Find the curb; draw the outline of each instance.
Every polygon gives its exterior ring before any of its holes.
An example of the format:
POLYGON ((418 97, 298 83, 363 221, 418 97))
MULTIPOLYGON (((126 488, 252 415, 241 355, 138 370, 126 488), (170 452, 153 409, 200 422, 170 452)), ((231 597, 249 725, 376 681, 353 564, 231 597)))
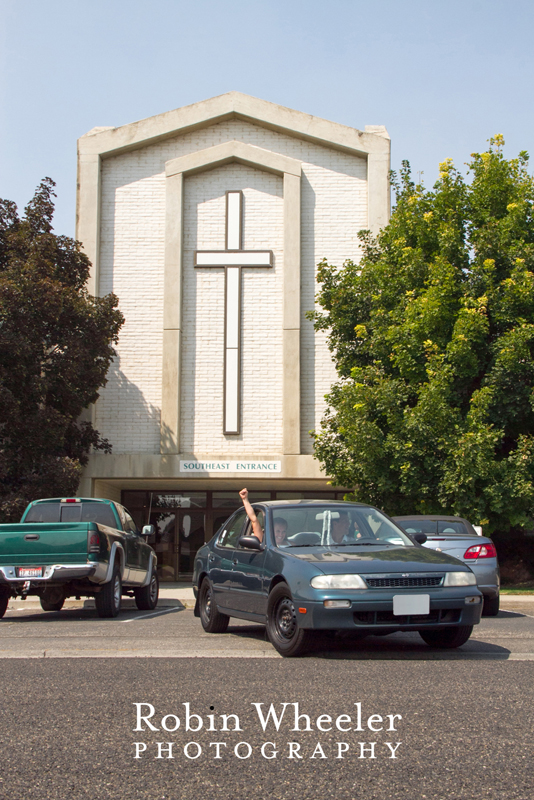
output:
MULTIPOLYGON (((159 599, 157 607, 159 609, 175 607, 194 608, 196 600, 188 598, 167 598, 163 597, 159 599)), ((9 601, 8 610, 23 610, 42 611, 39 600, 32 598, 25 600, 21 600, 13 599, 9 601)), ((77 609, 96 609, 94 599, 87 599, 85 600, 66 600, 63 606, 62 610, 77 609)), ((135 600, 128 598, 123 598, 121 604, 122 610, 131 609, 137 609, 135 600)), ((45 613, 55 613, 53 612, 42 612, 45 613)))

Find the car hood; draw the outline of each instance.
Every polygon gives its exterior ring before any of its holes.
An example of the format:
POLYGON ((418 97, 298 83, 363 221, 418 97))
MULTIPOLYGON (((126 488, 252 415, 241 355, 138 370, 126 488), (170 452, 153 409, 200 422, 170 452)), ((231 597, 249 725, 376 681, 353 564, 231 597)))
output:
POLYGON ((292 548, 287 554, 312 564, 317 568, 326 573, 342 574, 346 572, 371 573, 381 572, 385 573, 419 571, 451 571, 451 567, 467 566, 455 558, 444 553, 421 547, 345 547, 337 549, 320 547, 309 548, 292 548))

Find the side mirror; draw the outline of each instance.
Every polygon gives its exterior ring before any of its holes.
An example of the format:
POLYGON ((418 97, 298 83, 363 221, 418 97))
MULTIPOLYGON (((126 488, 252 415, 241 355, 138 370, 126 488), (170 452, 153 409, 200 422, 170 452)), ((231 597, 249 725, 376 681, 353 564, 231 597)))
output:
POLYGON ((241 536, 237 542, 238 546, 244 548, 258 551, 262 551, 262 545, 259 540, 256 536, 241 536))
POLYGON ((145 525, 142 529, 141 535, 146 539, 144 540, 148 540, 149 537, 154 535, 155 531, 155 529, 154 525, 145 525))
POLYGON ((414 533, 416 534, 412 534, 414 540, 418 543, 422 545, 427 541, 427 535, 423 533, 414 533))

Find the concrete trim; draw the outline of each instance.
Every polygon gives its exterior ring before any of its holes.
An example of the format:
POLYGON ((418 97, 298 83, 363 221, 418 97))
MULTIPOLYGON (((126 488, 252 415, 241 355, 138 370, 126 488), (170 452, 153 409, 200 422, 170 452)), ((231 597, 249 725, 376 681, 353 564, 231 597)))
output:
POLYGON ((367 161, 367 182, 368 204, 368 227, 374 236, 389 222, 391 211, 391 196, 389 179, 390 163, 390 155, 389 150, 387 153, 369 154, 367 161))
POLYGON ((88 464, 84 471, 84 479, 101 481, 118 480, 138 480, 148 482, 171 480, 181 484, 197 481, 219 480, 232 482, 241 481, 263 480, 273 484, 281 483, 281 489, 288 480, 318 480, 325 481, 326 477, 317 460, 311 455, 268 454, 262 453, 243 456, 243 461, 264 460, 280 460, 282 469, 279 473, 260 474, 256 477, 250 473, 229 473, 222 479, 220 473, 208 473, 190 475, 179 471, 180 460, 227 460, 227 455, 214 453, 204 454, 181 453, 175 454, 148 454, 140 453, 108 455, 94 452, 89 458, 88 464))
POLYGON ((165 181, 165 244, 164 277, 164 329, 181 330, 182 262, 183 210, 183 175, 177 173, 165 181))
POLYGON ((284 360, 283 375, 283 447, 286 454, 300 454, 300 289, 301 267, 300 261, 301 165, 299 161, 239 141, 232 141, 166 162, 166 232, 165 257, 164 328, 162 370, 162 399, 160 431, 160 453, 178 453, 180 448, 180 390, 182 274, 184 177, 234 161, 283 176, 284 207, 284 292, 283 337, 284 360))
POLYGON ((161 454, 178 452, 180 437, 180 406, 181 384, 180 378, 181 352, 181 330, 173 329, 164 329, 163 334, 162 377, 162 393, 160 431, 160 450, 161 454))
POLYGON ((301 309, 300 294, 301 268, 300 240, 301 226, 301 180, 293 174, 284 173, 284 290, 283 323, 283 449, 285 454, 300 454, 300 423, 301 401, 300 376, 300 313, 301 309))
POLYGON ((234 118, 243 119, 286 134, 362 156, 372 153, 389 153, 390 144, 387 132, 382 126, 370 126, 373 130, 363 131, 285 107, 238 92, 233 91, 222 95, 116 128, 94 129, 79 139, 80 153, 107 157, 158 141, 234 118))
POLYGON ((191 175, 209 168, 214 168, 232 162, 238 162, 268 171, 281 176, 288 173, 301 177, 301 162, 295 159, 272 152, 259 147, 235 140, 227 142, 171 160, 165 164, 167 178, 179 173, 186 175, 191 175))
POLYGON ((87 287, 90 294, 98 296, 99 282, 100 217, 101 197, 101 160, 99 155, 86 155, 78 151, 75 238, 82 243, 83 250, 91 262, 91 267, 87 287))
POLYGON ((164 290, 162 375, 162 401, 160 425, 160 453, 177 452, 179 445, 180 405, 181 389, 181 331, 182 293, 182 246, 183 212, 183 175, 177 174, 166 181, 164 290))

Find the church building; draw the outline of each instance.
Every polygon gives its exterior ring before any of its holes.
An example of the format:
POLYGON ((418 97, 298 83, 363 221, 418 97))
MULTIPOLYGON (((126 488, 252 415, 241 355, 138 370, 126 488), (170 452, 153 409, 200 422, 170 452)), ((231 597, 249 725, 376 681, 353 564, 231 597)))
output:
POLYGON ((108 497, 128 507, 138 526, 153 522, 157 530, 154 540, 162 580, 186 579, 191 575, 194 554, 240 503, 237 492, 246 485, 252 500, 343 496, 332 488, 313 456, 312 431, 319 429, 326 395, 336 375, 324 332, 317 333, 305 315, 315 304, 317 264, 323 259, 338 266, 361 255, 358 231, 369 228, 374 234, 389 221, 390 139, 383 125, 355 129, 235 92, 230 93, 120 127, 96 127, 78 140, 77 237, 92 263, 89 291, 97 296, 115 292, 125 321, 108 381, 91 412, 94 425, 113 446, 112 454, 93 453, 80 483, 79 496, 108 497))

